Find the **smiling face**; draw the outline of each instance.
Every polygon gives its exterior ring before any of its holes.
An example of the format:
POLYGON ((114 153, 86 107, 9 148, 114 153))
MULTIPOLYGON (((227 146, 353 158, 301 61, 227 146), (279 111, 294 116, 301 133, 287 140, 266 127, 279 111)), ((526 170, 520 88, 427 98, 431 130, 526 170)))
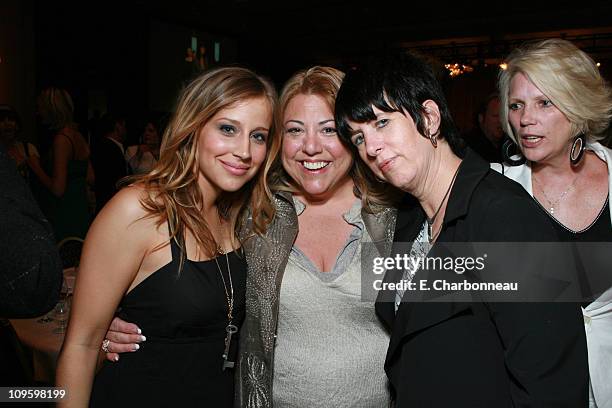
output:
POLYGON ((513 129, 524 156, 529 160, 535 162, 544 162, 557 159, 567 160, 570 148, 571 130, 571 124, 565 115, 522 73, 517 73, 510 82, 508 101, 509 105, 508 120, 513 129))
POLYGON ((265 160, 267 148, 266 143, 272 119, 272 108, 268 99, 263 97, 246 100, 221 110, 210 119, 199 132, 198 139, 198 153, 199 173, 198 182, 202 191, 217 195, 222 192, 233 192, 238 190, 254 177, 265 160))
POLYGON ((417 189, 427 164, 431 161, 430 157, 433 153, 434 149, 429 139, 420 134, 410 115, 397 112, 384 112, 372 105, 376 119, 365 123, 348 122, 352 132, 351 141, 357 148, 361 158, 378 178, 385 181, 402 190, 412 192, 417 189))
POLYGON ((311 95, 298 94, 289 101, 286 107, 282 122, 283 126, 282 166, 300 190, 300 194, 315 199, 321 199, 332 195, 339 187, 352 182, 349 172, 353 163, 351 153, 341 142, 336 131, 333 112, 325 99, 317 95, 311 95))

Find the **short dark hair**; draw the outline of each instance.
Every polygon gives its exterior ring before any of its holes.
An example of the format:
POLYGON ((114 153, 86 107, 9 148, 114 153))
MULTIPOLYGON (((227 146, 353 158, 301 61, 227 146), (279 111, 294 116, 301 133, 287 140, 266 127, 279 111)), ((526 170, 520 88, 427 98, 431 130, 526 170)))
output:
POLYGON ((357 69, 348 71, 337 96, 335 110, 335 116, 339 136, 350 143, 351 131, 348 120, 360 123, 376 119, 372 106, 386 112, 408 112, 420 134, 426 135, 423 101, 432 100, 437 104, 441 115, 440 136, 446 140, 455 154, 462 156, 464 145, 452 118, 442 88, 429 64, 414 55, 404 52, 392 52, 371 59, 357 69))
POLYGON ((477 114, 478 115, 485 115, 487 112, 490 102, 496 99, 498 100, 500 99, 499 94, 500 93, 494 92, 488 94, 486 98, 478 105, 477 114))
POLYGON ((111 133, 115 130, 116 125, 124 119, 111 113, 107 113, 102 116, 98 122, 97 127, 98 136, 103 137, 111 133))

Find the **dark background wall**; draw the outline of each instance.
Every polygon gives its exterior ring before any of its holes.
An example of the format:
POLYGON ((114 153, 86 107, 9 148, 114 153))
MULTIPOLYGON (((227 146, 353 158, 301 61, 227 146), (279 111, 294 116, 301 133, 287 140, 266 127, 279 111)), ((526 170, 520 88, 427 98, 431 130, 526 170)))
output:
POLYGON ((0 4, 0 102, 14 105, 24 118, 26 138, 34 138, 35 96, 43 86, 56 85, 67 87, 75 99, 77 118, 82 123, 96 111, 110 110, 137 117, 150 110, 171 110, 182 82, 185 51, 194 36, 206 44, 211 59, 215 41, 221 45, 221 64, 242 64, 272 78, 279 87, 296 70, 315 64, 327 64, 347 71, 363 57, 384 49, 413 49, 432 57, 441 71, 443 83, 453 112, 460 127, 465 131, 473 125, 473 112, 479 101, 494 88, 498 62, 515 46, 528 39, 563 36, 575 42, 602 63, 601 72, 610 79, 612 70, 612 5, 607 1, 583 1, 531 2, 518 4, 450 2, 395 2, 375 3, 363 1, 315 0, 277 4, 252 0, 192 1, 153 3, 144 1, 87 3, 22 0, 3 0, 0 4), (470 63, 475 66, 474 72, 450 79, 442 66, 448 62, 470 63))
POLYGON ((0 2, 0 104, 11 104, 23 117, 23 134, 28 135, 31 140, 34 133, 34 117, 36 88, 35 48, 33 20, 33 6, 31 2, 23 2, 16 0, 8 0, 0 2))

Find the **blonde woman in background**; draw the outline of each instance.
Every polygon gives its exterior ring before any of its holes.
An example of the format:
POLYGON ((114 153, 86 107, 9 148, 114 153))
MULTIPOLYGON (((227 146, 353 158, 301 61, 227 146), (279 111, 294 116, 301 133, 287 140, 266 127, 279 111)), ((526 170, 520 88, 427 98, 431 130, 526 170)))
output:
POLYGON ((273 139, 269 137, 276 94, 271 84, 249 70, 241 68, 222 68, 209 71, 195 79, 183 91, 161 147, 160 160, 150 173, 133 179, 133 183, 116 194, 97 216, 86 239, 75 289, 73 309, 58 364, 57 384, 67 390, 69 396, 62 407, 133 407, 202 406, 231 407, 233 399, 235 345, 244 315, 246 266, 236 234, 243 211, 249 206, 253 209, 251 218, 254 233, 261 233, 273 212, 262 174, 273 139), (147 337, 139 352, 123 356, 116 364, 105 364, 94 378, 100 345, 118 306, 122 318, 137 323, 147 337))
POLYGON ((44 170, 37 156, 29 156, 28 161, 31 170, 40 182, 49 192, 41 205, 49 220, 53 226, 56 240, 60 241, 67 237, 85 237, 91 220, 87 195, 87 185, 92 186, 94 182, 94 174, 90 159, 90 151, 88 143, 79 131, 78 127, 73 118, 74 107, 72 99, 66 89, 54 88, 46 88, 40 94, 37 101, 38 111, 42 122, 51 132, 53 139, 50 155, 50 173, 44 170))
MULTIPOLYGON (((502 124, 506 133, 517 143, 526 162, 517 166, 493 166, 508 177, 518 182, 531 194, 554 223, 561 241, 578 242, 612 242, 612 222, 610 206, 612 151, 598 143, 612 118, 612 97, 610 87, 601 76, 596 65, 590 57, 571 43, 560 39, 550 39, 520 47, 512 52, 507 60, 508 68, 500 74, 499 82, 502 124)), ((583 311, 588 348, 589 369, 591 382, 590 407, 612 407, 612 290, 604 285, 589 287, 589 281, 593 283, 602 277, 588 277, 593 270, 577 271, 585 275, 583 311)), ((612 279, 603 277, 605 282, 610 283, 612 279)))

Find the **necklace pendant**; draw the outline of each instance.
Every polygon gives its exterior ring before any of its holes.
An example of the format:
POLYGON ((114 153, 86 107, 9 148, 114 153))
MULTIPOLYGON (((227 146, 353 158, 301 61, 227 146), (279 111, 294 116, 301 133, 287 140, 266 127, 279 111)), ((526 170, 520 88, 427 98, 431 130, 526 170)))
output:
POLYGON ((228 368, 234 368, 235 364, 233 361, 228 360, 229 356, 232 335, 238 331, 237 326, 233 325, 230 321, 226 327, 225 348, 222 356, 223 358, 223 362, 222 369, 223 371, 228 368))
POLYGON ((430 223, 428 220, 427 222, 427 226, 428 240, 431 244, 433 237, 433 223, 430 223))
POLYGON ((551 207, 549 210, 550 214, 554 214, 554 207, 551 207))

